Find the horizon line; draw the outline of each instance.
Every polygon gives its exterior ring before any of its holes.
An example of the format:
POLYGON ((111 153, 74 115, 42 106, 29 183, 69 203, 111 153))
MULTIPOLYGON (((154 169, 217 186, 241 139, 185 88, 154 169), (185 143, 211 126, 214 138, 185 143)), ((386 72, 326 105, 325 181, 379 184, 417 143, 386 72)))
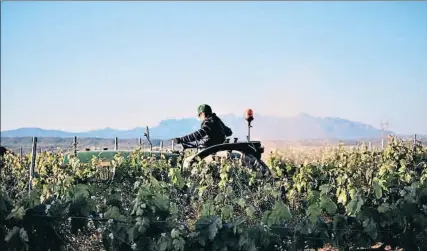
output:
MULTIPOLYGON (((10 131, 14 131, 24 129, 37 129, 47 131, 58 131, 68 133, 89 133, 95 131, 105 130, 126 131, 133 130, 141 128, 149 127, 150 128, 158 126, 164 121, 171 120, 175 120, 177 121, 189 119, 193 120, 197 120, 197 118, 189 117, 167 117, 159 121, 153 126, 143 125, 145 126, 139 126, 124 128, 115 128, 108 126, 100 128, 88 129, 80 131, 72 131, 65 129, 46 128, 35 126, 27 126, 9 129, 3 130, 0 131, 1 133, 10 131)), ((352 120, 346 118, 329 116, 315 116, 304 112, 300 112, 295 115, 287 116, 283 116, 265 115, 259 114, 260 117, 285 118, 293 118, 301 116, 307 116, 312 118, 321 119, 338 119, 348 121, 365 125, 372 127, 373 129, 382 130, 380 128, 368 123, 352 120)), ((223 113, 225 114, 216 113, 220 116, 233 116, 238 118, 241 117, 243 118, 243 115, 237 115, 234 113, 223 113)), ((391 132, 396 133, 392 130, 388 129, 383 132, 391 132)))

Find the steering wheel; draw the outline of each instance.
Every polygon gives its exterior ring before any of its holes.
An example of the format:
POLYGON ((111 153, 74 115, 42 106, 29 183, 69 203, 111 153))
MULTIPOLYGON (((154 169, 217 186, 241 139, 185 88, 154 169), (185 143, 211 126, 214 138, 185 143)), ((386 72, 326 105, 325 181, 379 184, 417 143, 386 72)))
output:
POLYGON ((182 146, 182 150, 178 150, 172 151, 175 153, 182 155, 184 154, 185 150, 190 149, 198 149, 199 147, 199 146, 196 141, 196 143, 178 143, 182 146))

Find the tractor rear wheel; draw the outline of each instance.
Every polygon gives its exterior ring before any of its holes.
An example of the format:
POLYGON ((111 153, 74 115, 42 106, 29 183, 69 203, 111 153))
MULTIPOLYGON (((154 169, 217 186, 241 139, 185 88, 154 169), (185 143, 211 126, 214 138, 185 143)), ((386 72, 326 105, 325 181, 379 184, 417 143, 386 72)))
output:
POLYGON ((242 157, 242 161, 243 165, 252 169, 253 170, 260 170, 262 173, 264 175, 268 173, 268 167, 261 159, 257 159, 257 158, 251 155, 243 155, 242 157))

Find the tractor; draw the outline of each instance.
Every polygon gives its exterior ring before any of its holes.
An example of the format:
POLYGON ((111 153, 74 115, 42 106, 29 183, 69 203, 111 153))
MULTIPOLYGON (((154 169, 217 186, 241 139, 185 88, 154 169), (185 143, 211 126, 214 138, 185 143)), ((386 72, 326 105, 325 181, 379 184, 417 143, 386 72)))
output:
MULTIPOLYGON (((264 147, 262 146, 260 141, 251 141, 250 136, 251 124, 254 119, 252 110, 248 109, 245 113, 245 119, 248 125, 248 131, 247 140, 243 142, 238 142, 238 138, 228 137, 224 143, 205 148, 200 148, 198 144, 181 144, 182 148, 182 151, 177 150, 153 151, 148 125, 144 134, 150 145, 150 150, 143 153, 149 156, 156 156, 159 160, 163 154, 167 159, 171 159, 172 164, 176 166, 178 158, 184 155, 185 151, 189 149, 197 150, 196 152, 183 160, 182 166, 184 169, 188 168, 202 160, 208 162, 213 156, 229 158, 242 160, 244 165, 264 172, 268 170, 267 165, 262 161, 261 157, 264 152, 264 147)), ((109 166, 110 161, 113 159, 115 154, 119 153, 126 157, 132 152, 128 150, 116 150, 112 151, 105 150, 101 151, 89 151, 77 152, 77 156, 82 163, 89 162, 93 156, 98 156, 103 162, 103 166, 109 166)))

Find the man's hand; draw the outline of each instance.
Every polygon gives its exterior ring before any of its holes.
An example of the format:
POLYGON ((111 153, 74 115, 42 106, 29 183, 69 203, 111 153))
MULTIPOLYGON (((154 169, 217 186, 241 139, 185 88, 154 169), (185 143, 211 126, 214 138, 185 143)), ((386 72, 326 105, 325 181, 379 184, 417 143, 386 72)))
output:
POLYGON ((174 138, 173 141, 175 144, 180 144, 181 142, 180 138, 174 138))

